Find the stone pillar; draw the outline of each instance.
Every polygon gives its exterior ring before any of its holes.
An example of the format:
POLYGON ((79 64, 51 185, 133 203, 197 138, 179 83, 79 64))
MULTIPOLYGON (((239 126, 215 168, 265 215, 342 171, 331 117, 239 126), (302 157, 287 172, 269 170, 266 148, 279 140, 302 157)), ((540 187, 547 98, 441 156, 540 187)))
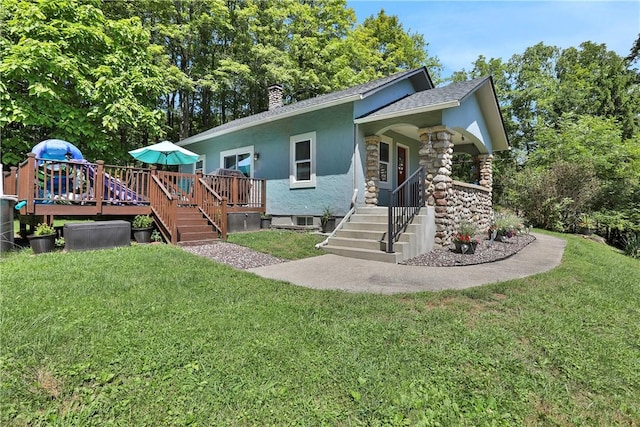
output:
POLYGON ((382 139, 378 136, 365 136, 366 154, 365 187, 365 192, 364 197, 366 206, 377 206, 378 202, 379 188, 379 143, 382 139))
POLYGON ((493 182, 492 175, 492 165, 494 156, 490 154, 479 154, 477 158, 479 170, 479 185, 488 188, 492 193, 492 186, 493 182))
POLYGON ((451 172, 452 174, 452 165, 453 145, 452 138, 454 131, 443 126, 419 129, 420 141, 420 164, 425 166, 426 172, 427 204, 435 207, 435 219, 436 227, 435 244, 444 248, 450 244, 454 225, 453 216, 454 210, 453 206, 449 206, 449 200, 453 194, 451 172))

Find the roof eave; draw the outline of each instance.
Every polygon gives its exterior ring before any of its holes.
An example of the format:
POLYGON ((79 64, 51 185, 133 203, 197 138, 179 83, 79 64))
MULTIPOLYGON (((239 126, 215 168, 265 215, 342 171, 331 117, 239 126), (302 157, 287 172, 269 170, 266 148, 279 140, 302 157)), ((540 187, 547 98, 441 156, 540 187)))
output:
POLYGON ((354 120, 354 124, 360 124, 369 123, 382 120, 410 115, 423 113, 461 106, 459 100, 454 100, 436 104, 393 112, 385 114, 362 117, 354 120))
POLYGON ((233 126, 216 132, 214 127, 214 131, 205 135, 204 133, 187 138, 177 143, 177 145, 182 146, 193 144, 199 142, 215 137, 260 125, 295 116, 327 108, 362 99, 361 95, 358 94, 319 104, 312 105, 301 109, 292 110, 292 111, 251 122, 237 126, 233 126))

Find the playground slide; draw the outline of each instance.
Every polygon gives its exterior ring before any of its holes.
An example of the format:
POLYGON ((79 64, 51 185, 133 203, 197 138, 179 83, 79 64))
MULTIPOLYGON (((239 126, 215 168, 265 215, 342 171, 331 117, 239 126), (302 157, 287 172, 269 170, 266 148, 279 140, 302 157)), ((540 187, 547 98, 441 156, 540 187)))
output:
MULTIPOLYGON (((115 201, 138 202, 144 202, 143 198, 133 191, 121 183, 119 179, 113 178, 105 172, 104 176, 105 198, 108 196, 108 200, 115 201)), ((91 165, 84 166, 88 172, 89 179, 94 182, 96 173, 94 167, 91 165)))

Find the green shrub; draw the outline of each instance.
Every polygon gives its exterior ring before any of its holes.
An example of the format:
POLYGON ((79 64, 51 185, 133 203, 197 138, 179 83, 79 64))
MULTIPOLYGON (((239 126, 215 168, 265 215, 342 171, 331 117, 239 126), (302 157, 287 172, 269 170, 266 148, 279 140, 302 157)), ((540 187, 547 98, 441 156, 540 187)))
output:
POLYGON ((577 221, 579 213, 592 212, 594 203, 601 187, 600 182, 597 178, 593 165, 588 163, 582 164, 577 164, 565 162, 557 162, 547 169, 526 169, 518 174, 511 185, 509 192, 514 207, 520 212, 524 212, 525 217, 532 225, 551 230, 564 231, 572 229, 577 221))
POLYGON ((55 231, 54 227, 48 224, 45 223, 41 223, 37 225, 34 233, 36 236, 40 236, 53 234, 56 232, 55 231))
POLYGON ((623 239, 624 249, 624 253, 629 256, 635 259, 640 259, 640 236, 636 233, 628 233, 626 237, 623 239))
POLYGON ((134 228, 147 228, 151 227, 153 222, 152 218, 148 215, 138 215, 134 217, 132 224, 133 229, 134 228))
POLYGON ((489 229, 490 234, 491 233, 496 230, 497 235, 503 235, 511 238, 524 229, 524 220, 514 213, 507 211, 503 212, 499 212, 495 214, 494 219, 489 229))

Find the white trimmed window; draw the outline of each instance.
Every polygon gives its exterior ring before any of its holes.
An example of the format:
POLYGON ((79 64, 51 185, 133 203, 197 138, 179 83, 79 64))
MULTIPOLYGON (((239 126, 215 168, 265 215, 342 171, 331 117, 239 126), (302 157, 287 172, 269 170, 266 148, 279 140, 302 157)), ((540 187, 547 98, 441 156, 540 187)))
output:
POLYGON ((392 140, 389 138, 383 137, 379 144, 378 176, 380 188, 391 188, 391 183, 392 177, 390 176, 391 170, 391 144, 392 140))
POLYGON ((246 177, 253 177, 253 171, 254 167, 253 163, 254 151, 254 146, 249 146, 236 149, 224 151, 220 152, 220 164, 223 169, 232 169, 241 171, 246 177))
POLYGON ((315 187, 316 183, 315 157, 316 149, 316 132, 312 132, 290 137, 290 188, 308 188, 315 187))

